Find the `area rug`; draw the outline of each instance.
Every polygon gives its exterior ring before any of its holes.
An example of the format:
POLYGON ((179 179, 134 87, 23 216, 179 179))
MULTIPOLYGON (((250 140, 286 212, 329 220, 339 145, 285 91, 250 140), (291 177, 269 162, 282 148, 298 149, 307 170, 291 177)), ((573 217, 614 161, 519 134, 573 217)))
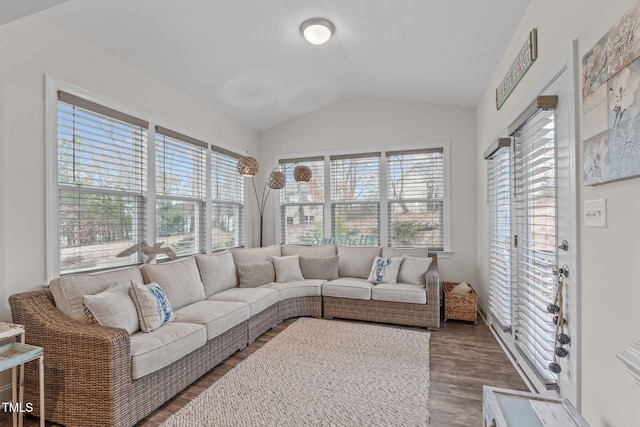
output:
POLYGON ((289 326, 164 422, 163 427, 182 426, 297 426, 427 426, 429 419, 429 333, 374 325, 307 318, 301 318, 289 326))

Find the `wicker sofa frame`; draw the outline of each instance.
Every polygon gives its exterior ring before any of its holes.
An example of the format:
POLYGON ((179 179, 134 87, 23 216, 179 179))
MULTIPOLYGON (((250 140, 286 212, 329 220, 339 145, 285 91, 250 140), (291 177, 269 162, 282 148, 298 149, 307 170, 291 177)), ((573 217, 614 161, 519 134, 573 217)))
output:
MULTIPOLYGON (((49 288, 12 295, 9 300, 14 322, 24 325, 28 343, 45 348, 45 384, 46 420, 71 427, 133 426, 232 354, 244 348, 265 332, 286 319, 303 316, 353 319, 424 327, 438 330, 440 323, 440 285, 435 254, 429 253, 433 260, 427 276, 428 304, 415 304, 314 296, 297 297, 283 300, 210 340, 203 346, 168 366, 136 380, 132 380, 130 345, 130 338, 126 330, 96 325, 81 324, 58 311, 49 288)), ((34 404, 33 415, 40 415, 38 373, 34 364, 27 364, 25 370, 25 400, 34 404)))

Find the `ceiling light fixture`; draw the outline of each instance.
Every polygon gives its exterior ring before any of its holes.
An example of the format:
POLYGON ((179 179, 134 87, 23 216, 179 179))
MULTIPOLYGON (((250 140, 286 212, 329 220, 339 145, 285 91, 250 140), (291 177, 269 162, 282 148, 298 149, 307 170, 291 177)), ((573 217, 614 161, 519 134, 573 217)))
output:
POLYGON ((320 18, 314 18, 306 21, 300 26, 300 31, 304 38, 310 43, 316 45, 320 45, 326 43, 331 37, 335 30, 334 25, 328 20, 320 18))

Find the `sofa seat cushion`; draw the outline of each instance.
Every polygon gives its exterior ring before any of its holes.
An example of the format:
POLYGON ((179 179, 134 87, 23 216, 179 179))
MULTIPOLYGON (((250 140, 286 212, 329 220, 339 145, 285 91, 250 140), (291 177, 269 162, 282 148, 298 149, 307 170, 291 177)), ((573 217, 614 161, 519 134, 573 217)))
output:
POLYGON ((279 293, 274 289, 260 287, 258 288, 234 288, 208 296, 208 301, 227 301, 242 302, 248 304, 250 309, 250 316, 253 316, 261 312, 271 306, 279 302, 279 293))
POLYGON ((206 326, 207 339, 212 339, 246 320, 250 318, 250 309, 248 304, 242 302, 222 301, 212 301, 206 300, 194 303, 175 311, 176 317, 176 322, 200 324, 206 326))
POLYGON ((50 284, 50 290, 54 298, 56 306, 62 313, 74 319, 84 323, 90 323, 85 314, 82 300, 84 295, 94 295, 106 290, 115 283, 119 283, 128 287, 133 279, 141 283, 143 279, 141 271, 137 266, 124 269, 92 274, 87 274, 69 275, 53 280, 50 284))
POLYGON ((132 377, 135 380, 165 367, 190 353, 205 344, 207 340, 206 328, 202 324, 179 323, 169 323, 150 333, 138 332, 132 334, 130 347, 131 351, 132 377))
POLYGON ((426 304, 426 291, 424 287, 408 284, 399 283, 395 284, 388 284, 384 283, 373 286, 371 299, 381 301, 398 302, 407 303, 426 304))
POLYGON ((348 298, 352 299, 371 300, 371 292, 374 284, 367 282, 366 279, 356 278, 345 277, 327 282, 322 285, 322 296, 348 298))
POLYGON ((326 280, 318 279, 308 279, 304 280, 284 283, 274 282, 262 286, 262 288, 269 288, 277 290, 279 294, 279 299, 280 301, 291 298, 311 296, 321 296, 322 284, 326 282, 326 280))

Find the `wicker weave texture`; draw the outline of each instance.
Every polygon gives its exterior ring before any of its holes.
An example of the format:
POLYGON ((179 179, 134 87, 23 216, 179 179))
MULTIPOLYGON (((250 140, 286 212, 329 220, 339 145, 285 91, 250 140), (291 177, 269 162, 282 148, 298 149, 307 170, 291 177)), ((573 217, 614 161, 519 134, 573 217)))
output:
POLYGON ((454 293, 450 291, 459 283, 455 282, 444 282, 443 287, 444 293, 445 321, 451 319, 477 322, 477 294, 472 287, 472 292, 466 293, 454 293))
POLYGON ((261 335, 267 331, 277 326, 279 322, 278 309, 278 305, 275 304, 254 315, 248 320, 248 343, 251 344, 261 335))
POLYGON ((286 299, 279 302, 279 323, 289 318, 309 316, 316 318, 322 317, 322 296, 306 296, 304 297, 299 297, 286 299))

